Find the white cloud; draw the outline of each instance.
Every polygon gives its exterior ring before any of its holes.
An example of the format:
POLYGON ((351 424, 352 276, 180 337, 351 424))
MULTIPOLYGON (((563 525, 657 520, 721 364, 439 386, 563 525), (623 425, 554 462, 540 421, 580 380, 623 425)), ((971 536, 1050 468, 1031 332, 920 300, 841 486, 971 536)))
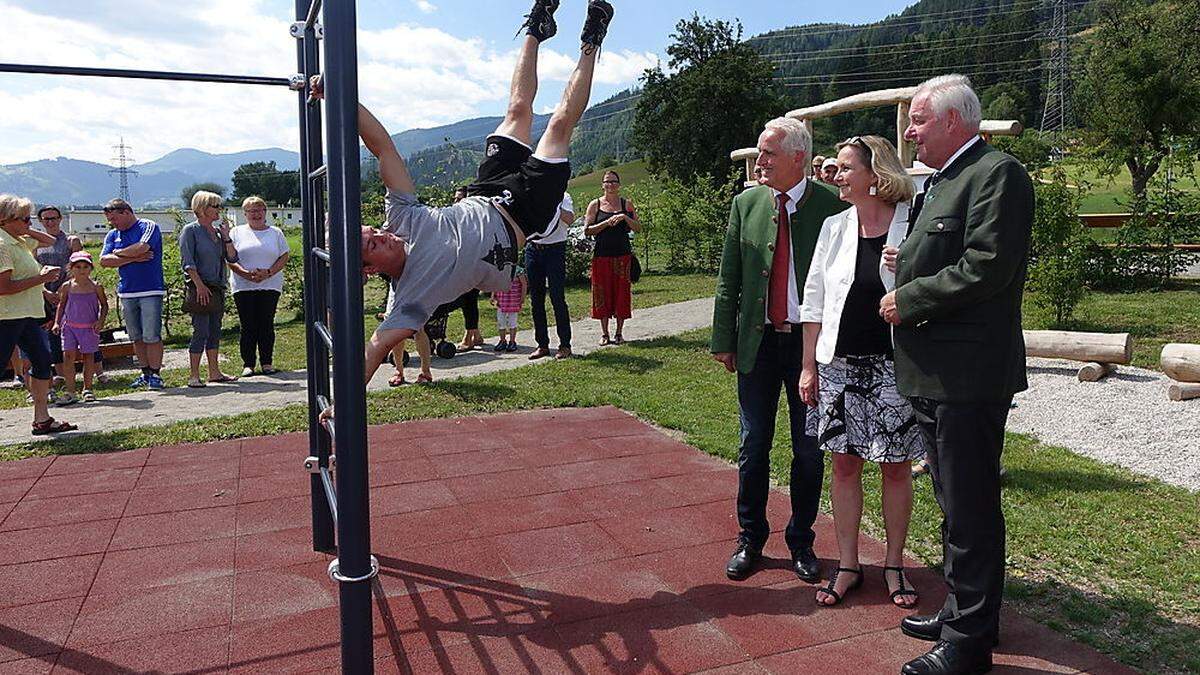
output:
POLYGON ((414 4, 418 10, 424 13, 429 14, 433 13, 437 11, 438 7, 427 0, 414 0, 414 4))
MULTIPOLYGON (((0 165, 60 156, 108 163, 115 143, 123 135, 139 161, 149 161, 181 146, 221 153, 272 146, 296 148, 296 95, 281 88, 47 76, 0 75, 7 110, 0 117, 0 165)), ((263 0, 209 0, 201 6, 152 0, 97 0, 82 14, 73 0, 0 0, 8 40, 0 41, 0 62, 263 75, 286 77, 295 71, 295 43, 288 33, 289 17, 265 9, 263 0)), ((413 23, 399 23, 386 28, 359 28, 360 95, 391 131, 448 124, 465 118, 502 114, 507 102, 511 74, 518 52, 507 39, 497 43, 461 37, 413 23)), ((594 77, 598 86, 617 87, 633 84, 658 58, 653 52, 604 51, 594 77)), ((536 110, 553 110, 578 56, 543 48, 539 61, 540 87, 536 110)))

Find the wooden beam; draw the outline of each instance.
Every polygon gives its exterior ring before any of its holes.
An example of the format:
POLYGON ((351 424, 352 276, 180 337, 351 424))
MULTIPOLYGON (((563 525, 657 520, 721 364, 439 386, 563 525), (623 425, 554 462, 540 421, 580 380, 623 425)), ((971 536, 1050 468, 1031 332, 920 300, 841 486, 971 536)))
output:
POLYGON ((1181 401, 1200 398, 1200 384, 1192 383, 1176 383, 1169 384, 1168 393, 1170 400, 1175 401, 1181 401))
POLYGON ((1023 126, 1019 121, 1013 120, 985 120, 981 122, 980 133, 989 136, 1018 136, 1022 134, 1024 130, 1023 126))
POLYGON ((1174 380, 1191 383, 1200 383, 1200 345, 1192 344, 1172 343, 1164 346, 1159 359, 1164 372, 1174 380))
POLYGON ((820 119, 843 113, 869 108, 885 106, 901 103, 908 103, 916 92, 916 87, 902 88, 865 92, 834 101, 792 111, 787 113, 787 117, 804 120, 820 119))

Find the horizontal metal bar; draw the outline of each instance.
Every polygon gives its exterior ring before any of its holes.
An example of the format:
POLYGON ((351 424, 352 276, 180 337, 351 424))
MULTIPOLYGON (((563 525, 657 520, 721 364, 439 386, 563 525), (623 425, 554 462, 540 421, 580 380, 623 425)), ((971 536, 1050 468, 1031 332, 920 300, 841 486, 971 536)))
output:
POLYGON ((316 247, 312 249, 312 253, 319 259, 329 264, 331 261, 330 253, 326 250, 320 247, 316 247))
POLYGON ((315 180, 324 177, 328 171, 328 166, 323 164, 309 174, 309 180, 315 180))
POLYGON ((290 78, 278 78, 259 76, 247 76, 216 74, 99 68, 65 67, 0 63, 0 72, 13 73, 97 77, 159 80, 208 82, 234 84, 279 86, 290 87, 291 83, 290 78))
POLYGON ((322 0, 312 0, 309 9, 308 15, 305 24, 307 29, 313 27, 316 22, 321 10, 322 4, 322 0))
POLYGON ((323 322, 317 321, 319 322, 314 322, 313 327, 319 336, 326 345, 328 349, 332 351, 333 347, 333 338, 327 326, 323 322))
POLYGON ((338 518, 336 494, 330 472, 328 468, 322 467, 320 471, 321 479, 334 523, 336 524, 338 518))
MULTIPOLYGON (((331 417, 323 421, 324 426, 323 428, 327 431, 331 439, 332 440, 336 440, 336 429, 334 419, 331 417)), ((327 410, 331 408, 330 400, 325 395, 317 394, 316 397, 317 404, 321 411, 327 410)))

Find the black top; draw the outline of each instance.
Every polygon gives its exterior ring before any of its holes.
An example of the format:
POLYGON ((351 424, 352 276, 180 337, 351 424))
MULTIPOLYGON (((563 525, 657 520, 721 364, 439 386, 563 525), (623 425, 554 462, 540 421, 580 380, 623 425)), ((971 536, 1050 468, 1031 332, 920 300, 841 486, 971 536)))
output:
MULTIPOLYGON (((606 228, 595 235, 595 244, 593 257, 617 257, 632 254, 632 248, 628 234, 631 231, 627 222, 623 221, 621 223, 612 227, 606 228)), ((619 213, 628 214, 625 199, 621 198, 621 211, 615 213, 606 211, 599 207, 595 222, 599 223, 619 213)))
POLYGON ((893 356, 890 326, 879 315, 879 303, 886 292, 879 273, 879 266, 887 234, 871 238, 859 237, 854 281, 848 293, 842 314, 835 354, 841 357, 879 355, 893 356))

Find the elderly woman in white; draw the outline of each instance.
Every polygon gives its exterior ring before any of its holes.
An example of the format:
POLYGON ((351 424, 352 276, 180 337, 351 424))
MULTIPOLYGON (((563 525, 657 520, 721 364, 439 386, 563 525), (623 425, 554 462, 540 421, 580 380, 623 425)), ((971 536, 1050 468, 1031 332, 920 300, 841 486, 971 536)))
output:
POLYGON ((832 502, 840 558, 837 571, 817 593, 817 603, 831 607, 864 582, 857 544, 863 505, 862 471, 866 461, 878 463, 882 473, 883 511, 888 545, 883 575, 894 604, 907 609, 916 606, 917 595, 904 576, 903 557, 912 505, 911 462, 923 456, 926 450, 911 407, 896 389, 890 326, 878 315, 879 300, 894 287, 895 276, 883 263, 884 248, 898 246, 907 232, 909 205, 915 190, 892 145, 879 136, 862 136, 839 143, 835 180, 841 198, 853 207, 823 222, 805 286, 801 315, 804 337, 804 359, 800 387, 802 399, 810 406, 809 427, 833 459, 832 502))

